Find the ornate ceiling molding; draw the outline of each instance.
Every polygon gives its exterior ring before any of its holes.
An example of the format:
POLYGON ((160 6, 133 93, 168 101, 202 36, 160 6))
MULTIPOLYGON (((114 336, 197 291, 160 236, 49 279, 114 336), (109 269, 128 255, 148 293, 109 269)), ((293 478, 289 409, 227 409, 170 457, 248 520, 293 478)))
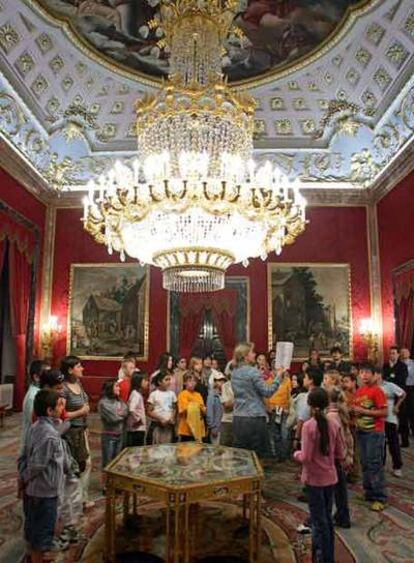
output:
MULTIPOLYGON (((398 165, 412 149, 414 134, 414 7, 411 0, 371 2, 369 11, 357 18, 337 45, 304 68, 297 68, 289 75, 254 88, 252 92, 258 103, 255 126, 256 159, 271 158, 287 173, 300 177, 304 185, 304 194, 309 200, 329 204, 348 202, 366 202, 383 196, 395 177, 395 170, 406 170, 405 165, 398 165)), ((48 201, 54 193, 64 200, 73 201, 66 191, 73 190, 77 199, 89 179, 100 174, 118 158, 127 163, 136 152, 134 103, 148 88, 99 64, 73 45, 62 28, 39 14, 32 0, 17 0, 0 4, 0 137, 7 146, 7 152, 2 151, 0 163, 16 177, 26 176, 25 185, 34 186, 48 201)))
POLYGON ((372 202, 377 203, 384 197, 405 178, 414 170, 414 142, 409 142, 406 146, 380 176, 374 182, 370 189, 372 202))

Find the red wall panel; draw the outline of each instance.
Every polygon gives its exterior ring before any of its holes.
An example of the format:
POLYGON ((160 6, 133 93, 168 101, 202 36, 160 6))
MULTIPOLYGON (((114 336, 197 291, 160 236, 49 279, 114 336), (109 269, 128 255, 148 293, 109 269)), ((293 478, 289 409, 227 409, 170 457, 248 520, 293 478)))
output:
MULTIPOLYGON (((359 359, 365 355, 365 349, 359 338, 357 329, 361 318, 370 316, 370 304, 366 215, 366 209, 362 207, 344 207, 338 208, 309 208, 308 217, 310 222, 304 233, 293 246, 285 248, 277 261, 288 262, 349 263, 351 268, 353 332, 354 356, 359 359)), ((105 247, 95 243, 81 226, 81 209, 58 209, 57 216, 54 266, 52 313, 58 315, 62 325, 66 327, 68 300, 70 267, 71 263, 87 263, 116 262, 120 259, 117 255, 109 256, 105 247)), ((267 264, 256 258, 246 269, 240 264, 229 269, 229 275, 241 275, 250 277, 250 337, 256 344, 257 349, 266 350, 268 341, 267 332, 268 327, 267 304, 267 264)), ((149 355, 148 369, 153 369, 159 354, 166 348, 167 314, 167 292, 162 289, 160 271, 151 267, 149 355)), ((113 376, 117 374, 118 363, 109 361, 85 361, 86 373, 92 375, 113 376)), ((57 357, 65 354, 66 340, 62 338, 55 351, 57 357)), ((275 255, 270 261, 276 262, 275 255)))
POLYGON ((38 279, 36 295, 35 335, 35 344, 37 345, 39 341, 39 326, 41 298, 42 261, 44 232, 45 226, 46 210, 46 206, 19 184, 15 179, 2 169, 0 169, 0 199, 10 207, 30 221, 40 230, 40 259, 37 279, 38 279))
POLYGON ((382 310, 383 318, 383 330, 384 350, 386 355, 388 347, 395 343, 395 331, 393 301, 392 271, 410 260, 414 258, 414 172, 410 173, 407 177, 377 204, 380 258, 382 310))

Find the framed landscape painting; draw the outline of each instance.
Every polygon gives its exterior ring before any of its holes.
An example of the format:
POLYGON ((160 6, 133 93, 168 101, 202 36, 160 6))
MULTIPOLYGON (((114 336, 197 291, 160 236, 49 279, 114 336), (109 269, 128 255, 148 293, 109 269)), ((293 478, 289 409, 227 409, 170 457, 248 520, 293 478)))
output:
POLYGON ((67 353, 76 355, 84 359, 112 360, 121 358, 126 352, 133 352, 141 362, 147 360, 148 352, 149 275, 149 269, 136 264, 71 264, 67 346, 67 353))
POLYGON ((269 348, 273 347, 277 341, 290 341, 294 343, 294 360, 304 360, 308 358, 310 349, 316 348, 322 356, 328 356, 330 348, 335 345, 340 345, 347 359, 352 356, 352 332, 350 281, 350 268, 348 264, 303 264, 283 263, 283 264, 268 264, 269 348))

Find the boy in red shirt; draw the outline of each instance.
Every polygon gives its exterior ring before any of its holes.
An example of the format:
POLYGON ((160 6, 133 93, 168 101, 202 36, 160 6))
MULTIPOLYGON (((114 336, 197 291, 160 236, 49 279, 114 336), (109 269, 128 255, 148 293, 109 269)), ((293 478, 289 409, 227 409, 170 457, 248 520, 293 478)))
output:
POLYGON ((380 512, 384 509, 387 498, 385 491, 385 484, 383 462, 383 455, 385 443, 385 419, 387 415, 387 401, 383 391, 378 385, 373 365, 367 364, 361 366, 359 373, 363 385, 356 391, 352 411, 356 418, 357 436, 359 447, 365 500, 371 502, 371 510, 380 512))

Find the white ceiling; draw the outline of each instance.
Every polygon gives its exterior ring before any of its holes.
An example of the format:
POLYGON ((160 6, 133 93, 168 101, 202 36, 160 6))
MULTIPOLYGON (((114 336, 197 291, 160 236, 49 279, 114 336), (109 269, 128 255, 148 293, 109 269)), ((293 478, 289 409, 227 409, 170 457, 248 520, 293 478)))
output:
MULTIPOLYGON (((351 19, 340 37, 306 63, 277 75, 269 82, 250 90, 258 102, 256 121, 256 157, 274 159, 286 172, 300 177, 305 187, 322 189, 369 190, 392 162, 414 142, 414 5, 412 0, 374 0, 360 17, 351 19)), ((134 155, 136 144, 134 129, 134 102, 151 87, 98 59, 84 45, 74 40, 68 26, 51 17, 33 0, 0 0, 0 134, 4 142, 40 179, 44 190, 62 192, 82 189, 87 180, 107 167, 117 158, 128 160, 134 155)))

